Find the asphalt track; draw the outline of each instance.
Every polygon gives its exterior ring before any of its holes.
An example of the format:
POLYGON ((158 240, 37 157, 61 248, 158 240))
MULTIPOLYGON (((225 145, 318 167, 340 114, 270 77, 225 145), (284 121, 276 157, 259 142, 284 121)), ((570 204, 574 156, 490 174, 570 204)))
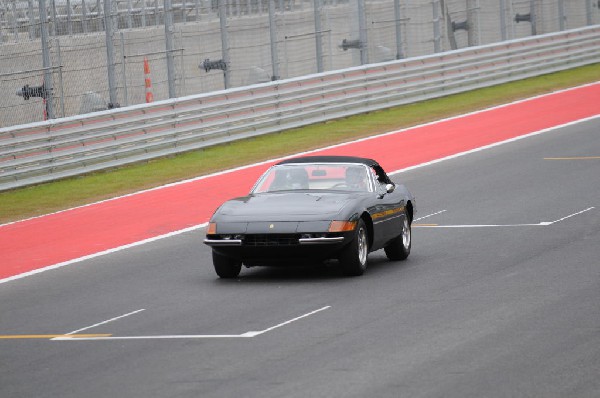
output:
MULTIPOLYGON (((5 281, 79 258, 91 255, 188 228, 193 228, 207 221, 211 213, 224 199, 246 193, 257 176, 268 166, 268 162, 259 165, 125 197, 25 221, 0 226, 0 251, 2 258, 0 269, 0 281, 5 281)), ((388 170, 397 170, 492 144, 599 114, 600 87, 598 83, 477 113, 350 144, 326 149, 317 153, 356 155, 375 158, 388 170)))
POLYGON ((600 118, 596 118, 394 175, 392 179, 405 183, 417 196, 419 211, 413 234, 413 252, 406 262, 388 262, 381 251, 369 255, 370 266, 363 277, 344 278, 335 266, 285 269, 263 268, 244 269, 239 280, 218 280, 212 268, 209 248, 201 244, 204 229, 191 231, 0 285, 0 396, 4 398, 139 397, 442 397, 446 398, 515 397, 600 397, 600 192, 600 118))

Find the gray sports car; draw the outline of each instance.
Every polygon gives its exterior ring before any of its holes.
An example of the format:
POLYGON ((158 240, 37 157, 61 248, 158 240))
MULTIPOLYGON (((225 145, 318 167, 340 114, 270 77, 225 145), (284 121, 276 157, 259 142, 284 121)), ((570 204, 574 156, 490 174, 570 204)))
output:
POLYGON ((213 262, 216 273, 222 278, 234 278, 239 275, 242 264, 249 267, 262 265, 281 266, 300 262, 338 259, 343 272, 348 275, 362 275, 367 267, 367 253, 383 248, 389 260, 404 260, 409 256, 411 248, 411 225, 416 209, 414 196, 402 185, 393 183, 379 164, 371 159, 342 156, 310 156, 284 160, 269 168, 258 180, 248 195, 227 201, 218 208, 210 220, 204 243, 212 247, 213 262))

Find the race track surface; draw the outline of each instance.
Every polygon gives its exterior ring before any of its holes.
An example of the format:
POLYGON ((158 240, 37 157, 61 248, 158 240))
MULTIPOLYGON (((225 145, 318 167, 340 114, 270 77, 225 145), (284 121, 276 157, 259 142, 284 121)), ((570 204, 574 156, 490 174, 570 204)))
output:
POLYGON ((406 184, 418 198, 418 212, 413 231, 413 250, 407 262, 388 262, 382 250, 369 255, 369 269, 362 277, 344 278, 334 263, 304 268, 244 268, 238 280, 219 280, 212 268, 210 249, 201 243, 205 229, 197 229, 38 274, 0 284, 0 397, 125 397, 437 397, 443 398, 518 397, 600 397, 600 249, 600 116, 459 157, 394 174, 393 180, 406 184))
POLYGON ((0 396, 5 397, 317 397, 600 397, 600 268, 598 260, 600 237, 600 139, 599 118, 393 176, 395 181, 406 183, 419 197, 419 217, 413 230, 413 252, 406 262, 389 262, 381 251, 369 254, 370 265, 364 277, 344 278, 334 265, 305 268, 245 268, 238 280, 218 280, 211 266, 210 249, 200 243, 205 230, 192 231, 0 285, 0 396))

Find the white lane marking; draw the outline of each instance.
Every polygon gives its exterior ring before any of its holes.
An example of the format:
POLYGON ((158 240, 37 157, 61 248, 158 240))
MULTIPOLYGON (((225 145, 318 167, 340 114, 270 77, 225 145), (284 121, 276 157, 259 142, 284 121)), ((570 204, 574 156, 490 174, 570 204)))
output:
MULTIPOLYGON (((255 163, 189 179, 167 184, 160 186, 108 199, 87 204, 55 212, 20 220, 15 221, 4 224, 0 224, 0 228, 6 226, 60 213, 91 206, 149 192, 196 181, 226 174, 278 161, 292 157, 300 156, 356 143, 370 140, 411 130, 442 123, 449 121, 456 120, 503 108, 538 99, 584 88, 599 84, 597 81, 579 86, 573 87, 531 97, 500 105, 442 119, 410 127, 364 138, 317 149, 255 163)), ((583 122, 594 118, 594 117, 579 120, 583 122)), ((409 169, 403 169, 394 172, 396 173, 404 171, 409 169)))
POLYGON ((255 331, 247 332, 243 335, 247 335, 250 337, 258 336, 258 335, 266 333, 273 330, 287 325, 298 320, 302 319, 315 314, 317 313, 325 310, 331 308, 331 306, 326 306, 321 308, 292 319, 274 326, 273 326, 261 331, 255 331))
POLYGON ((168 335, 146 336, 119 336, 97 337, 83 337, 73 336, 71 337, 63 336, 50 339, 54 341, 87 341, 110 340, 158 340, 181 339, 207 339, 230 338, 236 338, 249 337, 243 335, 168 335))
POLYGON ((112 322, 138 313, 146 310, 144 309, 140 309, 117 317, 115 317, 98 323, 76 330, 65 334, 65 336, 73 335, 86 330, 112 322))
POLYGON ((117 252, 134 247, 159 240, 199 229, 206 227, 208 224, 207 222, 180 230, 150 238, 140 241, 99 252, 52 265, 2 279, 0 279, 0 284, 6 283, 15 280, 47 271, 60 268, 72 264, 102 256, 108 254, 117 252))
POLYGON ((572 214, 562 218, 555 221, 551 222, 551 224, 557 223, 572 217, 576 216, 594 209, 596 207, 591 207, 589 208, 572 214))
POLYGON ((569 215, 561 218, 555 221, 547 222, 542 222, 535 224, 476 224, 454 225, 440 225, 430 224, 418 225, 414 225, 414 227, 425 228, 479 228, 502 227, 520 227, 535 226, 533 227, 542 226, 549 226, 581 214, 589 211, 595 209, 595 207, 591 207, 586 209, 569 215))
POLYGON ((537 224, 479 224, 471 225, 467 224, 461 225, 435 225, 431 224, 419 225, 414 225, 414 227, 423 228, 479 228, 502 227, 515 227, 536 226, 540 226, 551 225, 547 223, 539 223, 537 224))
POLYGON ((437 215, 445 212, 448 210, 442 210, 437 212, 423 216, 416 219, 413 221, 418 221, 437 215))
POLYGON ((231 338, 250 338, 258 336, 290 324, 301 319, 305 318, 330 308, 332 306, 326 306, 268 328, 261 331, 250 331, 240 334, 203 335, 168 335, 146 336, 119 336, 97 337, 79 337, 75 336, 69 337, 67 335, 50 339, 54 341, 86 341, 109 340, 150 340, 159 339, 163 340, 176 339, 208 339, 231 338))

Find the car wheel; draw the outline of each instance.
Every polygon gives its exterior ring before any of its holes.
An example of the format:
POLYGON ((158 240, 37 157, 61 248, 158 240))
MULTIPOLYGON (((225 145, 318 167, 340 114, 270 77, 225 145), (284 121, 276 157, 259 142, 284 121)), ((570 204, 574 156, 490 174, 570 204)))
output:
POLYGON ((242 263, 241 260, 225 256, 213 251, 212 255, 214 268, 217 274, 221 278, 234 278, 238 276, 241 270, 242 263))
POLYGON ((352 276, 357 276, 361 275, 365 272, 367 265, 367 257, 369 246, 367 231, 364 221, 360 218, 356 229, 354 238, 341 254, 339 258, 343 272, 347 275, 352 276))
POLYGON ((389 243, 384 249, 386 255, 389 259, 393 261, 404 260, 409 256, 411 249, 411 226, 407 215, 405 211, 402 224, 402 230, 401 234, 389 243))

